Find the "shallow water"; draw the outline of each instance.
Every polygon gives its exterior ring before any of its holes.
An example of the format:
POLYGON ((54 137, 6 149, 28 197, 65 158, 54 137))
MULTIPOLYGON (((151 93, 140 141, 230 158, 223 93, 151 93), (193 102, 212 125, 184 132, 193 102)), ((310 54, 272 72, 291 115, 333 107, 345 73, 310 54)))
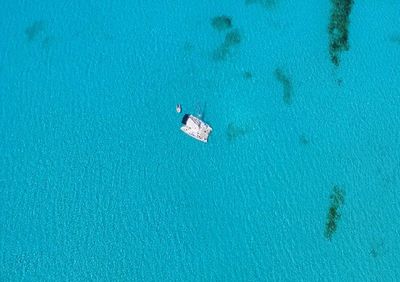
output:
POLYGON ((400 274, 399 223, 400 147, 400 85, 399 78, 400 48, 395 39, 400 32, 400 5, 394 1, 375 3, 355 1, 350 15, 349 50, 341 53, 339 67, 332 65, 329 52, 330 1, 239 1, 235 4, 229 1, 158 1, 76 2, 66 3, 5 0, 3 6, 0 27, 4 39, 0 43, 0 237, 0 281, 80 281, 85 280, 130 281, 394 281, 400 274), (207 105, 203 118, 214 128, 208 144, 197 142, 181 133, 179 127, 182 116, 175 112, 176 103, 181 103, 185 113, 198 112, 198 105, 207 105), (336 184, 347 193, 334 234, 329 241, 324 234, 332 189, 336 184), (221 61, 213 60, 213 54, 233 29, 241 34, 221 61), (273 73, 280 68, 289 79, 293 97, 289 106, 283 101, 284 89, 273 73), (232 29, 216 30, 209 22, 222 14, 232 19, 232 29))

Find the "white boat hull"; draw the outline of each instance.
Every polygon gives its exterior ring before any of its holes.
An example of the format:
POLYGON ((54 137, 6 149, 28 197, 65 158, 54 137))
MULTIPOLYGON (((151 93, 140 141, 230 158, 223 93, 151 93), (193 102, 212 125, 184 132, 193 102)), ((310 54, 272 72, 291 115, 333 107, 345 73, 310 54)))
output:
POLYGON ((192 115, 185 115, 183 119, 184 126, 181 127, 181 130, 188 135, 197 140, 202 142, 207 143, 208 139, 209 136, 212 131, 212 130, 211 126, 210 126, 201 120, 192 115))

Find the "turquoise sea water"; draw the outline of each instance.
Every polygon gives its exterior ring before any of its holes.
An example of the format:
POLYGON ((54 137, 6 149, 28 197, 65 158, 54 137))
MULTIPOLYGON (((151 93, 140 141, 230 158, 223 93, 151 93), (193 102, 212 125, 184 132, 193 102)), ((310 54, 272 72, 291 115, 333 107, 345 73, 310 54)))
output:
POLYGON ((330 60, 328 28, 331 10, 331 1, 276 0, 272 6, 266 1, 171 1, 16 1, 6 0, 1 3, 0 31, 0 272, 0 281, 395 281, 400 275, 400 121, 400 3, 394 0, 380 1, 355 0, 350 16, 349 51, 342 53, 340 67, 335 67, 330 60), (184 112, 195 113, 202 111, 205 119, 214 129, 208 144, 198 142, 179 132, 181 115, 175 112, 175 103, 181 103, 184 112), (329 241, 324 235, 334 185, 345 192, 335 233, 329 241), (232 17, 232 29, 219 31, 212 27, 211 18, 222 15, 232 17), (224 50, 224 37, 232 30, 241 41, 224 50))

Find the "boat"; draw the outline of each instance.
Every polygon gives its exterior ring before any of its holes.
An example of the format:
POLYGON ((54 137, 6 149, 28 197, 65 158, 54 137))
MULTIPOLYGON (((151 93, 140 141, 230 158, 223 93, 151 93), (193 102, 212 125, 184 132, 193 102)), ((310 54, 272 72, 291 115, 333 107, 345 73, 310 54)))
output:
POLYGON ((185 114, 182 119, 182 124, 184 125, 180 128, 183 132, 199 141, 206 143, 207 143, 208 139, 209 136, 212 130, 211 126, 207 124, 203 121, 196 117, 190 114, 185 114))
POLYGON ((176 111, 177 113, 181 113, 182 109, 181 104, 177 104, 176 107, 176 111))

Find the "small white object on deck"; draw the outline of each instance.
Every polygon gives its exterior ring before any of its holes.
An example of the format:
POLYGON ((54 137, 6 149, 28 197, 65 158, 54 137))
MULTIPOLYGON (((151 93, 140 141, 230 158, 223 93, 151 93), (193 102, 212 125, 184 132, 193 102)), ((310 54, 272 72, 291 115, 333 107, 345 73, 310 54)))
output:
POLYGON ((207 124, 193 115, 185 114, 182 120, 183 125, 184 124, 181 128, 182 131, 188 135, 198 140, 206 143, 210 134, 212 130, 212 128, 207 124))

